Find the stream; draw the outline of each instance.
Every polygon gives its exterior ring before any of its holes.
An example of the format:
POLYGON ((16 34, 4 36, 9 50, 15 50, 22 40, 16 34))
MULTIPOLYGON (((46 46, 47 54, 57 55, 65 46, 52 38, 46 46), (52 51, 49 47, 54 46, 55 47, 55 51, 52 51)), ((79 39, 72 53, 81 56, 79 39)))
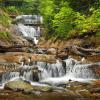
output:
MULTIPOLYGON (((62 87, 61 85, 71 81, 73 82, 74 81, 85 83, 89 83, 91 81, 95 80, 99 80, 100 78, 100 74, 96 73, 96 71, 94 71, 93 67, 96 66, 96 68, 100 68, 100 62, 94 63, 84 64, 81 59, 81 61, 78 61, 69 56, 69 57, 63 60, 57 58, 55 63, 42 62, 38 61, 32 61, 30 57, 28 60, 29 61, 26 65, 26 62, 23 60, 24 58, 21 59, 19 67, 20 70, 18 70, 11 72, 6 72, 2 74, 0 74, 0 88, 3 89, 6 83, 13 81, 20 79, 21 79, 30 83, 31 85, 36 86, 46 86, 48 85, 54 87, 58 87, 58 86, 62 87)), ((23 16, 18 16, 16 17, 16 21, 18 21, 16 25, 15 24, 17 33, 24 37, 25 38, 30 38, 35 45, 37 45, 38 41, 38 39, 41 35, 41 27, 37 25, 38 23, 41 24, 43 23, 43 19, 41 16, 33 15, 21 15, 23 16)), ((51 92, 51 98, 53 98, 52 100, 56 100, 54 99, 61 100, 66 100, 66 97, 63 93, 63 97, 62 94, 60 99, 58 92, 57 97, 53 97, 55 93, 53 95, 51 92)), ((49 99, 42 97, 41 100, 49 100, 51 99, 49 99), (42 99, 43 98, 45 99, 42 99)), ((46 94, 42 94, 48 97, 50 97, 50 95, 46 94)), ((77 98, 77 100, 82 100, 78 98, 77 98)), ((32 95, 31 98, 30 100, 32 100, 32 95)), ((27 100, 25 99, 20 99, 23 100, 27 100)), ((88 99, 83 99, 86 100, 90 100, 88 99)), ((8 100, 12 100, 11 98, 8 100)), ((39 100, 41 99, 37 99, 35 100, 39 100)), ((71 99, 69 100, 73 100, 75 99, 71 99)), ((0 99, 0 100, 4 100, 2 99, 0 99)), ((9 99, 4 99, 7 100, 9 99)), ((21 93, 20 95, 22 95, 21 93)), ((27 98, 29 98, 28 96, 27 98)), ((16 98, 15 100, 17 100, 16 98)), ((93 100, 95 100, 94 98, 93 100)), ((16 97, 17 99, 17 96, 16 97)))
POLYGON ((33 82, 37 82, 41 83, 45 84, 43 83, 54 85, 58 85, 65 82, 69 80, 84 82, 87 82, 91 80, 100 79, 100 74, 97 74, 97 73, 93 71, 92 67, 94 67, 91 65, 99 65, 96 67, 100 67, 100 63, 86 64, 80 64, 82 63, 78 61, 73 59, 74 58, 69 58, 63 61, 61 61, 57 60, 56 63, 52 63, 51 65, 51 63, 41 62, 31 62, 31 65, 24 65, 23 63, 23 67, 21 64, 20 69, 22 70, 15 72, 7 72, 3 74, 0 76, 1 84, 1 85, 7 82, 8 81, 13 80, 19 78, 23 78, 23 79, 32 83, 33 82))

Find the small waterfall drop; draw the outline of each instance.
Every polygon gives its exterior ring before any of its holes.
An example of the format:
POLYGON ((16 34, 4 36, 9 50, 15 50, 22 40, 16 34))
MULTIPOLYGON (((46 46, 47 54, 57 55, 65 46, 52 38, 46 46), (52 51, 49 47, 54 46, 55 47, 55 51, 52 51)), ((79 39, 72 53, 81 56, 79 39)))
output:
POLYGON ((19 15, 21 16, 17 16, 15 20, 17 23, 17 31, 18 35, 19 33, 25 37, 26 38, 33 40, 33 41, 36 45, 38 42, 38 38, 40 37, 41 31, 40 25, 43 24, 43 20, 42 16, 36 15, 19 15))
POLYGON ((63 64, 62 66, 62 61, 61 63, 58 59, 56 62, 57 63, 49 64, 51 63, 38 62, 37 61, 37 66, 40 68, 42 68, 42 72, 44 75, 44 72, 48 74, 49 75, 45 75, 45 79, 49 77, 49 78, 52 77, 61 77, 65 74, 65 70, 63 64))
POLYGON ((92 68, 93 68, 93 65, 97 65, 97 67, 100 67, 100 63, 95 63, 97 64, 93 63, 89 64, 84 64, 80 61, 75 60, 75 59, 70 58, 65 60, 66 64, 66 77, 70 75, 71 76, 75 78, 88 79, 99 79, 98 75, 96 75, 96 74, 92 68))
POLYGON ((36 24, 41 23, 42 25, 43 21, 43 17, 39 15, 20 15, 18 16, 17 16, 15 20, 24 24, 28 24, 26 25, 32 24, 36 24))
POLYGON ((61 61, 57 59, 56 62, 56 63, 39 62, 34 62, 36 63, 32 62, 34 63, 30 66, 28 65, 24 65, 22 66, 20 71, 16 72, 8 72, 4 74, 3 74, 0 76, 1 84, 5 83, 10 80, 17 77, 17 78, 20 77, 18 78, 22 77, 25 81, 26 80, 30 82, 42 82, 46 83, 44 82, 52 83, 52 82, 54 83, 65 82, 70 79, 75 80, 85 80, 98 79, 100 78, 100 74, 98 74, 92 69, 93 67, 93 65, 97 65, 97 69, 98 68, 100 67, 100 63, 84 64, 83 64, 79 61, 76 60, 72 58, 69 58, 63 61, 61 61))
POLYGON ((33 39, 34 43, 37 44, 38 42, 37 38, 35 37, 38 37, 39 33, 37 33, 36 29, 31 26, 26 26, 20 23, 18 24, 18 28, 17 28, 20 34, 21 33, 24 37, 28 38, 33 39))

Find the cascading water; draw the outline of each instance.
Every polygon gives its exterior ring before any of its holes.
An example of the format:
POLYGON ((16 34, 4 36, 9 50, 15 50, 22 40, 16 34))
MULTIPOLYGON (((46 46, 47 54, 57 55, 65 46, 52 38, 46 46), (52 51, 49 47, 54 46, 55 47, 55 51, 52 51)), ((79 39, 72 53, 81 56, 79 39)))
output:
POLYGON ((36 36, 36 30, 30 26, 26 26, 20 23, 19 25, 18 23, 18 28, 19 32, 22 32, 23 36, 28 37, 30 37, 31 38, 36 36))
MULTIPOLYGON (((35 81, 36 82, 42 82, 46 83, 46 82, 50 83, 54 83, 65 82, 70 79, 74 80, 83 79, 83 80, 98 79, 100 78, 100 75, 93 71, 92 68, 93 66, 91 65, 99 65, 96 67, 100 67, 100 63, 92 64, 82 64, 82 62, 80 61, 78 61, 70 57, 69 58, 65 60, 61 60, 57 59, 56 62, 57 63, 38 62, 33 62, 33 64, 24 65, 24 61, 21 67, 20 65, 20 71, 11 72, 7 72, 0 75, 0 81, 1 85, 13 79, 20 78, 22 78, 27 81, 31 82, 35 81)), ((27 23, 30 24, 34 23, 35 24, 39 22, 39 20, 42 24, 42 19, 40 16, 39 18, 35 15, 24 15, 16 17, 16 20, 19 20, 19 22, 17 26, 18 33, 20 33, 25 37, 32 38, 36 45, 38 41, 36 38, 39 36, 40 36, 40 28, 38 25, 37 29, 36 29, 31 26, 27 26, 23 24, 27 23), (34 18, 33 19, 33 20, 30 19, 34 18)), ((42 52, 41 49, 40 52, 42 52)))
POLYGON ((63 63, 58 60, 56 62, 57 63, 49 64, 51 63, 38 62, 37 61, 37 66, 40 68, 42 68, 42 72, 44 75, 44 72, 48 74, 44 76, 46 77, 44 78, 50 77, 48 78, 53 77, 60 77, 64 75, 65 74, 65 70, 63 65, 61 64, 63 63))
POLYGON ((19 77, 19 73, 17 72, 8 72, 4 74, 3 73, 1 83, 4 83, 12 79, 12 78, 19 77))
POLYGON ((39 43, 37 42, 39 41, 35 38, 41 35, 40 34, 39 31, 34 28, 31 26, 26 26, 20 23, 19 23, 17 27, 19 28, 17 28, 19 32, 20 33, 25 37, 32 39, 35 44, 39 43))
POLYGON ((35 44, 39 43, 38 42, 37 38, 40 37, 41 30, 40 26, 37 26, 37 24, 42 24, 43 23, 43 19, 42 16, 34 15, 19 15, 21 16, 17 16, 15 20, 16 21, 18 25, 17 26, 17 32, 22 34, 24 37, 32 39, 35 44))
POLYGON ((100 67, 100 63, 92 64, 83 64, 80 62, 74 59, 70 58, 67 59, 63 61, 57 60, 56 63, 52 63, 51 65, 51 63, 41 62, 36 62, 31 65, 32 66, 26 65, 24 65, 22 66, 20 71, 18 72, 8 72, 2 75, 0 79, 2 84, 12 79, 18 77, 16 78, 20 77, 18 78, 22 77, 25 81, 26 80, 30 82, 34 82, 33 81, 45 83, 45 82, 50 83, 54 83, 65 82, 70 79, 75 80, 79 80, 77 79, 81 80, 82 78, 82 80, 99 79, 100 77, 100 75, 93 72, 92 67, 92 65, 98 65, 98 67, 100 67))
MULTIPOLYGON (((70 75, 76 78, 90 79, 94 79, 99 78, 93 71, 92 69, 92 65, 95 65, 93 64, 82 64, 82 63, 71 58, 66 60, 65 59, 66 65, 66 76, 69 75, 70 75)), ((98 63, 96 64, 100 66, 100 63, 98 63)))
POLYGON ((24 24, 34 24, 41 23, 42 25, 43 21, 43 17, 38 15, 21 15, 17 16, 15 20, 24 24))
MULTIPOLYGON (((80 61, 78 61, 72 58, 69 58, 61 62, 58 60, 57 61, 55 64, 47 64, 44 68, 48 74, 50 76, 48 77, 45 76, 45 79, 40 82, 52 83, 56 83, 65 82, 69 80, 70 79, 72 80, 85 81, 96 79, 99 79, 100 77, 100 75, 93 71, 95 70, 91 69, 93 68, 93 65, 97 65, 97 68, 100 67, 100 63, 92 64, 82 64, 82 62, 80 61)), ((43 66, 43 62, 41 65, 38 65, 42 67, 43 66)))

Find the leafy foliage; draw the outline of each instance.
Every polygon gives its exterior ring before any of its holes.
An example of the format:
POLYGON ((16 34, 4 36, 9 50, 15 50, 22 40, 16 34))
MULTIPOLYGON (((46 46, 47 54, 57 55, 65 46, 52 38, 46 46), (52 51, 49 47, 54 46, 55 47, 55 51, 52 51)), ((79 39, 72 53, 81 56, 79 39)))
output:
POLYGON ((18 12, 17 8, 14 6, 10 6, 6 8, 8 13, 11 14, 17 14, 18 12))
POLYGON ((9 40, 11 37, 9 32, 0 32, 0 39, 4 39, 9 40))
POLYGON ((55 8, 54 1, 52 0, 42 0, 40 3, 40 13, 43 15, 44 19, 45 26, 48 30, 48 33, 52 32, 52 20, 54 17, 55 13, 54 8, 55 8))
POLYGON ((8 27, 11 23, 11 18, 5 13, 1 14, 0 15, 0 24, 1 24, 8 27))
MULTIPOLYGON (((100 21, 100 0, 4 0, 0 1, 3 2, 8 11, 12 13, 16 13, 20 12, 24 14, 35 14, 39 15, 40 14, 43 16, 44 20, 44 25, 46 32, 46 36, 50 36, 50 35, 54 36, 58 38, 71 38, 81 36, 88 35, 92 33, 93 34, 97 34, 99 37, 100 31, 99 33, 100 21), (8 5, 7 3, 8 1, 8 5)), ((3 16, 0 16, 0 21, 3 20, 3 16)), ((4 23, 6 21, 5 19, 4 23)))
POLYGON ((77 37, 81 35, 86 35, 90 33, 94 34, 94 33, 98 32, 98 28, 100 25, 100 7, 99 9, 100 0, 43 0, 42 2, 41 0, 41 5, 40 5, 42 9, 40 9, 41 13, 43 16, 45 21, 44 22, 47 27, 49 31, 46 32, 51 33, 49 32, 54 33, 53 36, 55 36, 59 38, 66 38, 77 37))
POLYGON ((74 27, 74 22, 73 24, 75 17, 76 19, 76 14, 75 13, 71 8, 67 7, 62 7, 60 11, 58 11, 60 12, 56 14, 53 21, 53 25, 56 32, 58 36, 58 37, 62 37, 65 38, 69 36, 67 35, 69 31, 73 29, 74 27))

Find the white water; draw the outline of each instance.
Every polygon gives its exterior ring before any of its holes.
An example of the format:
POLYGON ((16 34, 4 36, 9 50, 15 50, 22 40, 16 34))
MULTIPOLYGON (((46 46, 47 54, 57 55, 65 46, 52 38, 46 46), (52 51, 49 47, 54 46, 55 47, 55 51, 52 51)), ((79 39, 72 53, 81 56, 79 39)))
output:
POLYGON ((22 34, 26 37, 28 37, 32 38, 36 35, 36 31, 33 27, 29 26, 26 26, 20 23, 19 22, 18 27, 19 31, 23 33, 22 34))
POLYGON ((20 15, 16 17, 16 21, 19 21, 24 24, 39 24, 37 23, 43 24, 43 17, 38 15, 20 15))
MULTIPOLYGON (((34 82, 34 79, 35 81, 37 77, 39 78, 39 82, 45 83, 49 83, 54 84, 68 81, 69 79, 77 81, 86 81, 90 80, 99 79, 100 77, 100 75, 99 75, 94 72, 93 71, 91 67, 94 64, 82 64, 82 62, 80 61, 78 61, 72 58, 69 58, 63 61, 61 61, 57 59, 56 61, 57 62, 52 64, 45 62, 38 62, 34 64, 31 66, 22 64, 22 69, 20 73, 20 71, 18 72, 9 72, 5 73, 0 76, 0 82, 3 87, 4 85, 4 84, 8 82, 16 79, 21 78, 24 80, 31 82, 31 84, 35 85, 37 85, 35 84, 40 85, 38 82, 34 82), (38 76, 35 76, 32 70, 32 69, 34 66, 38 66, 37 67, 40 72, 37 74, 36 72, 34 73, 38 76)), ((31 26, 27 26, 21 23, 18 23, 18 31, 25 37, 27 37, 33 39, 34 43, 37 44, 38 42, 37 37, 40 36, 40 27, 36 27, 38 28, 36 29, 31 26)), ((19 16, 15 19, 20 20, 18 19, 23 19, 30 22, 30 19, 34 17, 34 18, 38 20, 37 16, 29 15, 30 16, 24 15, 20 16, 19 16)), ((41 20, 42 22, 42 18, 40 18, 41 20)), ((100 63, 97 64, 100 65, 100 63)), ((82 61, 84 60, 83 58, 82 61)), ((36 71, 38 70, 34 70, 36 71)))
MULTIPOLYGON (((13 80, 11 79, 22 78, 24 80, 31 82, 31 84, 35 85, 37 85, 35 84, 40 85, 39 83, 34 80, 38 75, 39 81, 40 83, 44 83, 57 84, 61 83, 66 82, 70 79, 74 81, 79 81, 84 82, 84 81, 86 82, 90 80, 100 79, 100 75, 97 74, 93 72, 92 67, 90 67, 94 64, 80 64, 82 63, 74 59, 70 58, 67 59, 63 62, 58 60, 57 59, 56 63, 50 64, 51 63, 41 62, 33 63, 33 65, 32 66, 26 65, 20 68, 22 68, 21 72, 8 72, 4 74, 0 77, 1 83, 3 85, 9 81, 13 80), (36 65, 39 71, 41 71, 41 72, 37 74, 35 73, 36 74, 34 77, 34 72, 33 74, 32 70, 36 65), (64 62, 66 63, 66 64, 63 65, 64 62)), ((97 63, 98 67, 100 67, 100 63, 97 63)), ((37 71, 36 69, 35 72, 37 71)))
MULTIPOLYGON (((57 62, 54 64, 49 64, 49 65, 47 64, 43 65, 43 61, 41 65, 38 65, 42 67, 45 66, 44 69, 45 70, 46 70, 49 76, 48 77, 45 73, 45 78, 42 80, 40 81, 44 83, 49 83, 53 84, 56 83, 60 83, 68 81, 70 79, 76 81, 84 81, 82 82, 86 81, 98 79, 100 78, 100 75, 93 72, 92 67, 90 67, 94 64, 81 64, 81 62, 71 58, 67 59, 63 61, 66 63, 66 66, 61 66, 63 65, 62 62, 61 63, 58 59, 57 62)), ((99 66, 100 68, 100 63, 97 63, 99 66)))
POLYGON ((38 39, 36 38, 40 37, 41 29, 39 25, 37 24, 43 24, 43 20, 42 16, 36 15, 19 15, 21 16, 17 16, 15 20, 16 20, 18 25, 17 24, 17 29, 18 33, 20 33, 25 37, 33 40, 33 41, 36 45, 38 43, 38 39))
POLYGON ((40 32, 39 34, 40 31, 38 27, 38 30, 37 30, 31 26, 26 26, 21 23, 19 23, 17 27, 18 27, 19 34, 20 33, 25 37, 29 37, 27 38, 33 39, 34 43, 37 44, 38 42, 37 38, 36 37, 40 36, 40 32))

